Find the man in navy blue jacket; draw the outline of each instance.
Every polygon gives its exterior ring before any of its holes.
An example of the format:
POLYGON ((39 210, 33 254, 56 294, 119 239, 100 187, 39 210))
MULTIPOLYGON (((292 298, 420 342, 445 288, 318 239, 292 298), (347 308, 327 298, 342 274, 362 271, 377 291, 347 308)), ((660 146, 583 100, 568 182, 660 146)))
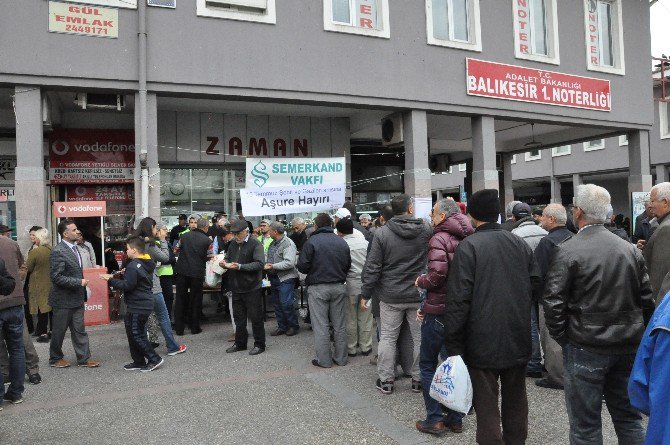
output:
POLYGON ((315 230, 302 248, 297 266, 299 271, 307 275, 305 282, 308 287, 309 305, 317 358, 312 361, 313 366, 330 368, 333 362, 341 366, 347 365, 347 334, 346 329, 347 307, 347 293, 346 284, 347 274, 351 266, 350 250, 348 244, 340 237, 335 234, 333 230, 331 217, 324 213, 319 213, 314 222, 315 230), (331 353, 329 331, 329 313, 334 329, 335 350, 334 357, 331 353))

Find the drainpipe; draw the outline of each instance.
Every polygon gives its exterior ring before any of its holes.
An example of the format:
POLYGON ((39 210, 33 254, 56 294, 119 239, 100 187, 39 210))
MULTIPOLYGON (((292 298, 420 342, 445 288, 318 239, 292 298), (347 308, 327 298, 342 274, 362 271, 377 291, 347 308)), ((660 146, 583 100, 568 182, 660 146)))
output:
POLYGON ((146 10, 147 6, 145 1, 138 1, 138 17, 139 21, 138 44, 139 45, 138 58, 139 74, 138 72, 139 88, 139 105, 139 123, 140 131, 139 136, 140 154, 139 158, 141 171, 141 214, 142 218, 149 216, 149 178, 147 160, 147 43, 146 20, 146 10))

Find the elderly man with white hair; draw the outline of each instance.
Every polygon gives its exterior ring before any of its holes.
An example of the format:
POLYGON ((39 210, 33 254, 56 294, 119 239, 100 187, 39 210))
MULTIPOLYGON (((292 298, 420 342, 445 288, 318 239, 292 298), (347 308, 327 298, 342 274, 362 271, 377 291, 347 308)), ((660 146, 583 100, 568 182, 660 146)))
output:
POLYGON ((651 189, 650 196, 650 207, 652 212, 656 217, 659 226, 654 230, 653 234, 647 242, 638 241, 638 246, 643 247, 643 253, 648 269, 654 299, 658 305, 662 300, 664 296, 660 292, 664 278, 670 270, 670 216, 670 181, 658 184, 651 189))
POLYGON ((601 415, 603 396, 617 434, 620 444, 643 444, 645 439, 639 412, 632 407, 627 391, 627 386, 637 349, 645 328, 655 308, 644 259, 634 245, 623 240, 604 227, 610 203, 610 195, 604 188, 591 184, 577 186, 572 213, 579 232, 559 246, 546 276, 543 300, 546 322, 551 336, 563 347, 565 400, 570 424, 570 443, 574 445, 603 443, 601 415))

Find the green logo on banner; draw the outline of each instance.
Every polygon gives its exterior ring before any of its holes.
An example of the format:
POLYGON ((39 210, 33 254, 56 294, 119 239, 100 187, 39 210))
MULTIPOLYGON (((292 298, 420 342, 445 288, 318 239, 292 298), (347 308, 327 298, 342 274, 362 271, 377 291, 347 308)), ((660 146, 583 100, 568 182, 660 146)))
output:
POLYGON ((257 164, 252 168, 251 175, 255 178, 253 182, 257 187, 262 188, 267 182, 269 178, 269 174, 265 172, 267 168, 260 159, 257 164))

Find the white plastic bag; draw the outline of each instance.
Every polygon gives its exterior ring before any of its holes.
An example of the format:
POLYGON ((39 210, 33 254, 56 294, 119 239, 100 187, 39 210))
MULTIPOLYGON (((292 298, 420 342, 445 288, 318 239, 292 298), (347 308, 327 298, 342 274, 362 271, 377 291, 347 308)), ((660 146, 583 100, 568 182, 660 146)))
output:
POLYGON ((212 268, 213 272, 219 275, 221 275, 227 271, 221 267, 219 263, 225 259, 225 254, 221 253, 213 257, 211 261, 213 264, 212 263, 212 268))
POLYGON ((473 389, 468 370, 461 356, 452 356, 439 365, 430 385, 430 396, 446 407, 454 411, 467 414, 472 406, 473 389))
POLYGON ((221 275, 214 271, 214 262, 209 260, 206 264, 205 285, 210 288, 214 288, 220 284, 222 279, 221 275))

